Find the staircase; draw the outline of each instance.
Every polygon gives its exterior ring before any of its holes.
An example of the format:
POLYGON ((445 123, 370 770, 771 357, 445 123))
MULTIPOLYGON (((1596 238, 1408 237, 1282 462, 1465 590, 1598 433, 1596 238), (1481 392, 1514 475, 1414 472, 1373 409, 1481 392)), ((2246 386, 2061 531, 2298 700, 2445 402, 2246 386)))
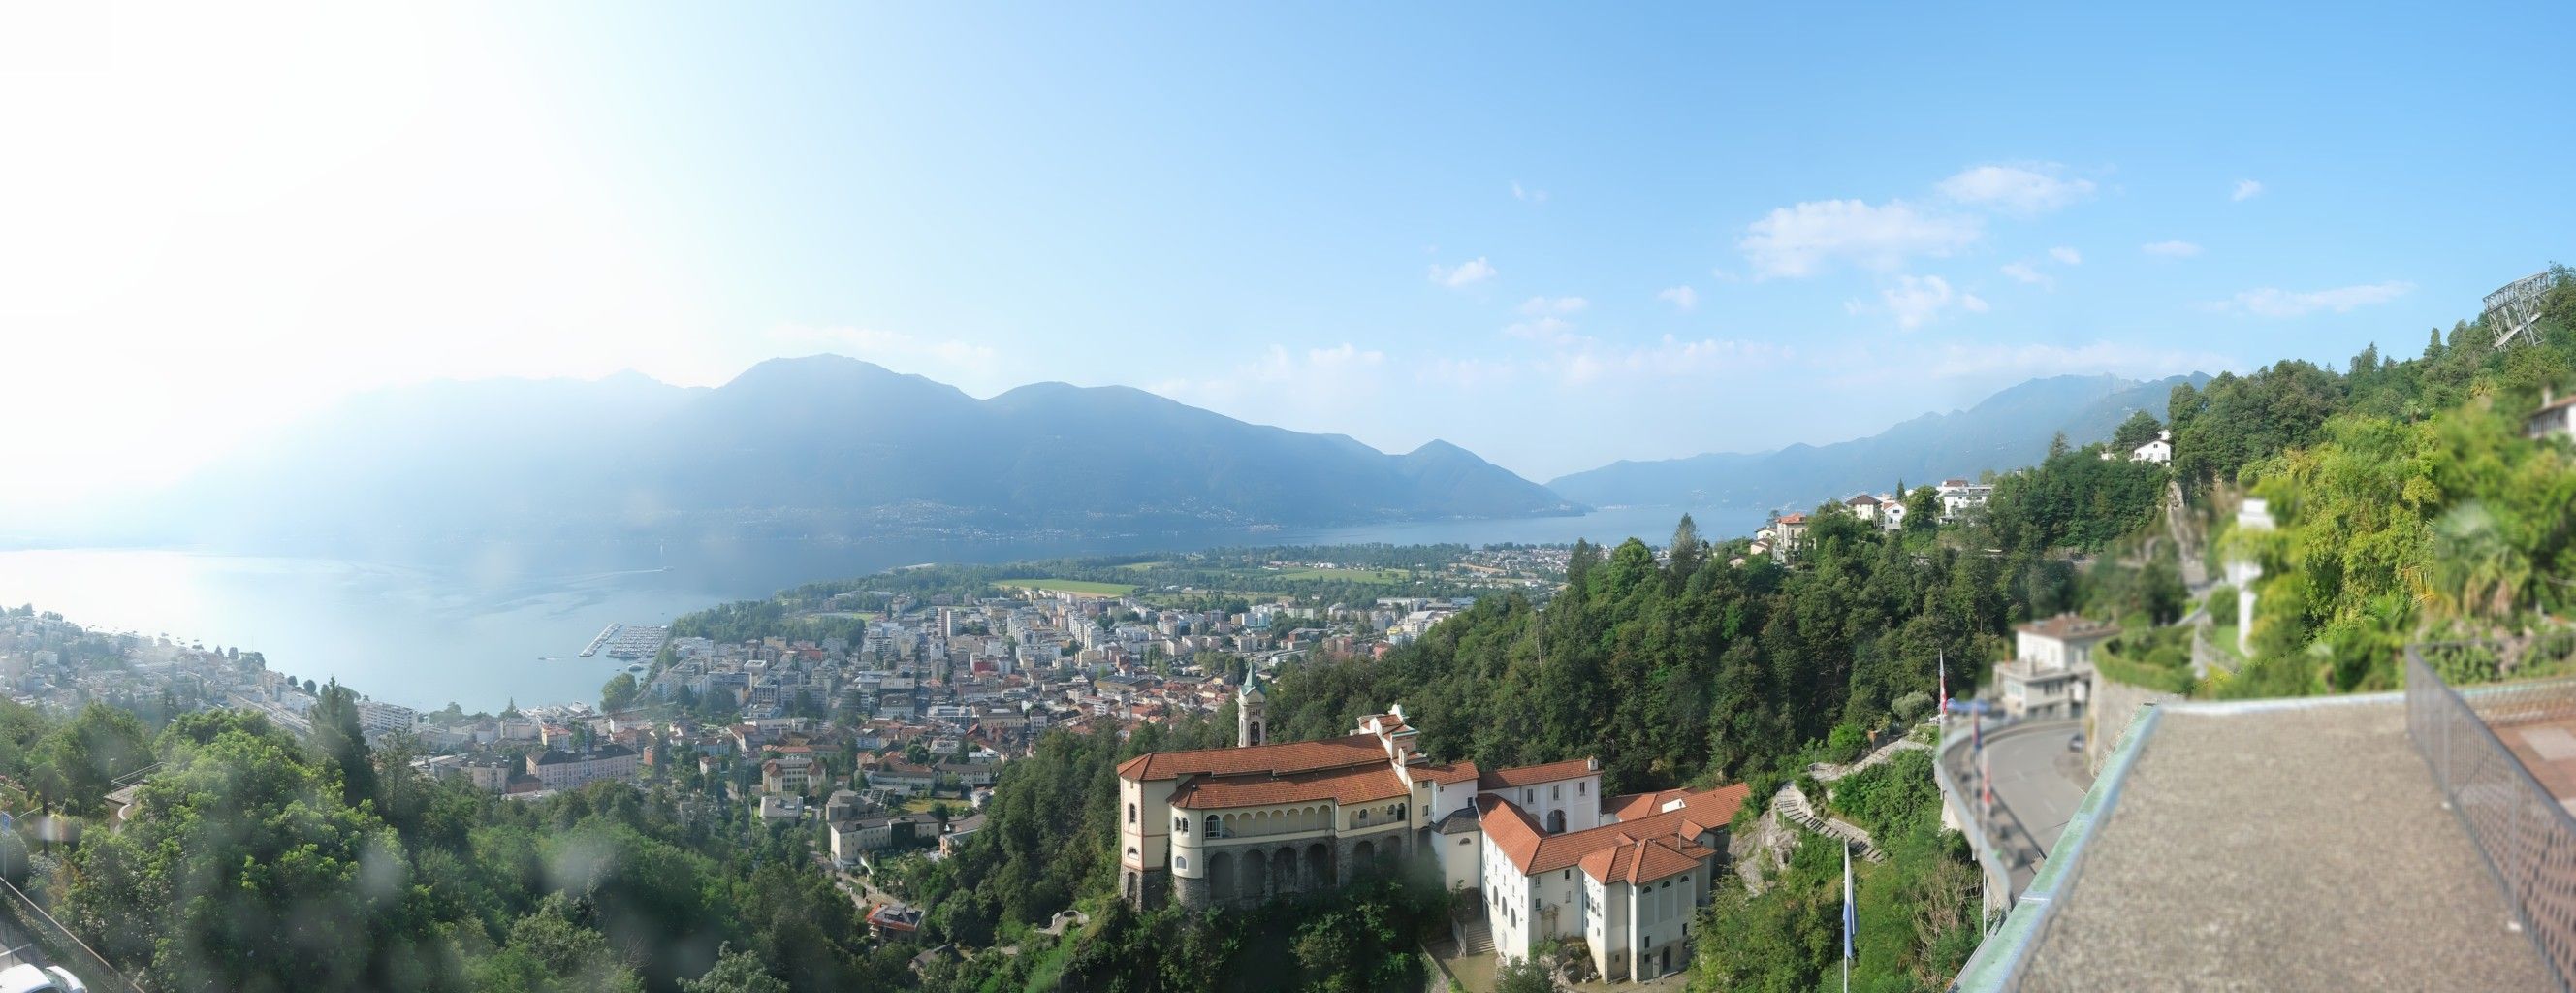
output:
POLYGON ((1490 927, 1481 915, 1477 915, 1473 920, 1462 927, 1459 936, 1461 957, 1467 957, 1491 955, 1495 949, 1490 927))
POLYGON ((1859 848, 1864 859, 1873 863, 1886 861, 1886 856, 1865 829, 1841 820, 1820 816, 1794 782, 1783 786, 1773 799, 1772 806, 1786 820, 1810 831, 1839 839, 1847 845, 1859 848))

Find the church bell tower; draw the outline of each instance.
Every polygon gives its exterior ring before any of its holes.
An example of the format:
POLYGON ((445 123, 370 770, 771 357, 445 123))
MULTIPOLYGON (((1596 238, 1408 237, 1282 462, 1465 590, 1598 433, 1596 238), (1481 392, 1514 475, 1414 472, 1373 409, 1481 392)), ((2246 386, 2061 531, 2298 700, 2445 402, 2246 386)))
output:
POLYGON ((1260 678, 1248 672, 1245 680, 1238 692, 1238 747, 1248 747, 1266 743, 1266 698, 1260 678))

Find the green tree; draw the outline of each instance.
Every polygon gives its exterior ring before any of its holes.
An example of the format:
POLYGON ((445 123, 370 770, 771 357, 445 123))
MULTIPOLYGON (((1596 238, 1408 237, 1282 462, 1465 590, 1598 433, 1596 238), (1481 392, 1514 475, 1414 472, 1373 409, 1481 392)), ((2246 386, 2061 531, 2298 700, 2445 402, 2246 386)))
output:
POLYGON ((632 674, 621 672, 610 678, 603 686, 601 693, 602 711, 612 713, 628 709, 636 703, 639 690, 637 681, 632 674))
POLYGON ((2125 453, 2156 439, 2164 425, 2153 415, 2144 410, 2138 410, 2118 425, 2110 442, 2113 451, 2125 453))
POLYGON ((1533 959, 1522 958, 1505 965, 1497 971, 1493 993, 1554 993, 1556 988, 1546 969, 1533 959))
POLYGON ((344 802, 356 806, 374 798, 377 793, 377 776, 371 753, 363 732, 354 691, 337 683, 336 678, 323 688, 309 716, 312 724, 311 745, 316 754, 327 761, 338 777, 344 802))
POLYGON ((706 973, 694 980, 683 980, 680 984, 681 993, 792 993, 789 984, 766 971, 760 959, 748 953, 727 950, 706 973))

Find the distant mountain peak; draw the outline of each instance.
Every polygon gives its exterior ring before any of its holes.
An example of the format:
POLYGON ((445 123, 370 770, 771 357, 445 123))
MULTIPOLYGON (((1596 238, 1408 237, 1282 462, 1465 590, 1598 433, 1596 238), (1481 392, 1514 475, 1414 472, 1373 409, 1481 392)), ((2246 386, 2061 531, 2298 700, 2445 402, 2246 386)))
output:
POLYGON ((2080 444, 2107 438, 2120 420, 2143 408, 2161 417, 2173 384, 2206 382, 2207 375, 2176 376, 2144 383, 2108 374, 2072 374, 2037 378, 2005 388, 1964 409, 1920 414, 1869 437, 1825 445, 1793 444, 1770 453, 1711 453, 1679 459, 1619 462, 1552 480, 1549 486, 1568 498, 1596 505, 1703 505, 1759 508, 1804 507, 1857 491, 1877 491, 1899 478, 1909 481, 1975 476, 1985 470, 2005 471, 2038 462, 2052 437, 2061 431, 2080 444))

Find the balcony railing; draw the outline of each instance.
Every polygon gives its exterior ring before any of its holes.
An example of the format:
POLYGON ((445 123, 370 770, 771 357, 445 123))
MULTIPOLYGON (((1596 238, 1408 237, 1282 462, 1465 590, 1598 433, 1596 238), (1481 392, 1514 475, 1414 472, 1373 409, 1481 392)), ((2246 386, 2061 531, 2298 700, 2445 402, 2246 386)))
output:
POLYGON ((2495 657, 2496 647, 2479 643, 2411 644, 2406 651, 2406 698, 2408 733, 2440 789, 2486 861, 2524 930, 2565 990, 2576 975, 2576 819, 2497 735, 2494 726, 2576 719, 2576 677, 2453 688, 2442 679, 2426 655, 2452 663, 2495 657))

